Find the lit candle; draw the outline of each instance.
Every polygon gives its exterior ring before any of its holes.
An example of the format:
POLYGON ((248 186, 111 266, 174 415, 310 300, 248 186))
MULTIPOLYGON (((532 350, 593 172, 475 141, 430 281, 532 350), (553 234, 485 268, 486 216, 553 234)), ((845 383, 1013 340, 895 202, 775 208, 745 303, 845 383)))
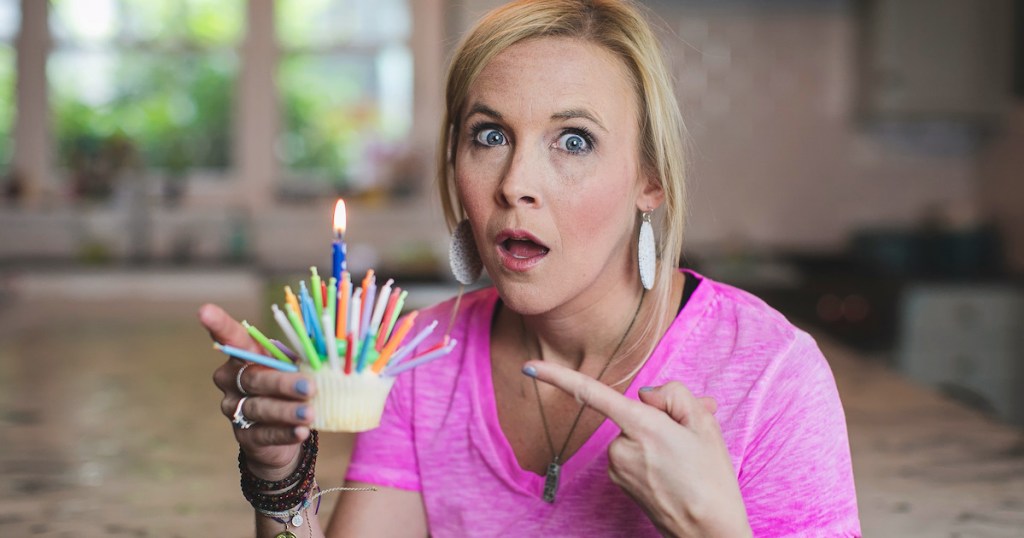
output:
POLYGON ((332 243, 332 277, 333 275, 338 283, 342 281, 341 273, 346 270, 346 262, 347 248, 344 239, 347 223, 346 207, 343 199, 338 198, 335 208, 333 226, 334 239, 332 243))

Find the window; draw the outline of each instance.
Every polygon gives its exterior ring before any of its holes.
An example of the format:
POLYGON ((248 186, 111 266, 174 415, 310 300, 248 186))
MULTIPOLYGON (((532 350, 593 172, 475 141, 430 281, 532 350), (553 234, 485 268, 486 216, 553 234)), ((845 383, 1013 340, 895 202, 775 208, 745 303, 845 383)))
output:
POLYGON ((20 12, 18 0, 0 0, 0 178, 6 177, 11 164, 13 145, 13 134, 15 107, 15 68, 16 64, 14 44, 20 22, 20 12))
POLYGON ((119 175, 141 167, 162 169, 169 177, 183 176, 192 168, 226 169, 230 161, 234 86, 238 65, 236 49, 244 27, 244 0, 52 0, 50 27, 55 45, 47 63, 51 108, 59 161, 66 169, 78 195, 105 195, 119 175))
POLYGON ((412 117, 412 54, 410 48, 410 9, 406 0, 280 0, 276 3, 278 37, 282 50, 278 81, 284 119, 277 146, 279 155, 290 178, 319 181, 334 189, 358 189, 372 186, 378 179, 378 165, 401 149, 409 134, 412 117))

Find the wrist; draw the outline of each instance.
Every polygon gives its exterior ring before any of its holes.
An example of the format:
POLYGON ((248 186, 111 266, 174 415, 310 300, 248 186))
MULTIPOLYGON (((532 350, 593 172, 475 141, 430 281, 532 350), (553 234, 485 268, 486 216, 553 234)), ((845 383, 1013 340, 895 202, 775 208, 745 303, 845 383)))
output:
POLYGON ((279 468, 264 471, 271 474, 261 476, 256 473, 249 464, 246 453, 240 449, 238 459, 238 465, 241 476, 241 487, 243 495, 256 510, 267 512, 280 512, 290 510, 308 497, 310 491, 314 486, 314 479, 317 451, 318 453, 317 432, 313 431, 310 437, 302 444, 297 465, 281 479, 277 476, 288 469, 279 468))
POLYGON ((300 446, 290 461, 286 465, 282 466, 265 465, 247 460, 246 465, 250 473, 254 475, 258 478, 270 482, 275 482, 283 480, 295 472, 299 466, 304 456, 305 448, 300 446))

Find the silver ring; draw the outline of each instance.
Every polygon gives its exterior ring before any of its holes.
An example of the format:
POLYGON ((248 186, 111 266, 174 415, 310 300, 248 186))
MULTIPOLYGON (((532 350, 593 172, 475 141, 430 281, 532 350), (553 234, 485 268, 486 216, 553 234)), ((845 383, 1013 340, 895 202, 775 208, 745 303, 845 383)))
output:
POLYGON ((253 363, 245 362, 238 371, 235 379, 236 387, 240 394, 244 397, 250 395, 242 386, 241 382, 241 378, 242 374, 246 368, 250 366, 253 363))
POLYGON ((247 400, 247 397, 242 397, 238 402, 232 418, 232 424, 237 428, 243 429, 248 429, 253 426, 256 422, 246 419, 242 410, 244 402, 247 400))

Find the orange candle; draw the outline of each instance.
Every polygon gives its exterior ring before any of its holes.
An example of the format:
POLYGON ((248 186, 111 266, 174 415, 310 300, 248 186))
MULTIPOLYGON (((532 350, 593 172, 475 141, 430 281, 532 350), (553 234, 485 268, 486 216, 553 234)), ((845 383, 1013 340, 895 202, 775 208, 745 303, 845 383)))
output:
POLYGON ((347 325, 349 313, 349 303, 352 292, 350 275, 346 270, 342 274, 341 287, 339 292, 337 309, 336 314, 336 337, 340 339, 346 337, 347 333, 347 325))
POLYGON ((298 317, 300 321, 303 321, 302 310, 299 305, 299 302, 296 295, 293 292, 290 287, 286 285, 284 288, 286 297, 286 302, 291 305, 298 317))
POLYGON ((379 374, 398 347, 406 335, 411 330, 419 311, 414 311, 403 319, 396 329, 379 356, 372 366, 373 372, 379 374))

